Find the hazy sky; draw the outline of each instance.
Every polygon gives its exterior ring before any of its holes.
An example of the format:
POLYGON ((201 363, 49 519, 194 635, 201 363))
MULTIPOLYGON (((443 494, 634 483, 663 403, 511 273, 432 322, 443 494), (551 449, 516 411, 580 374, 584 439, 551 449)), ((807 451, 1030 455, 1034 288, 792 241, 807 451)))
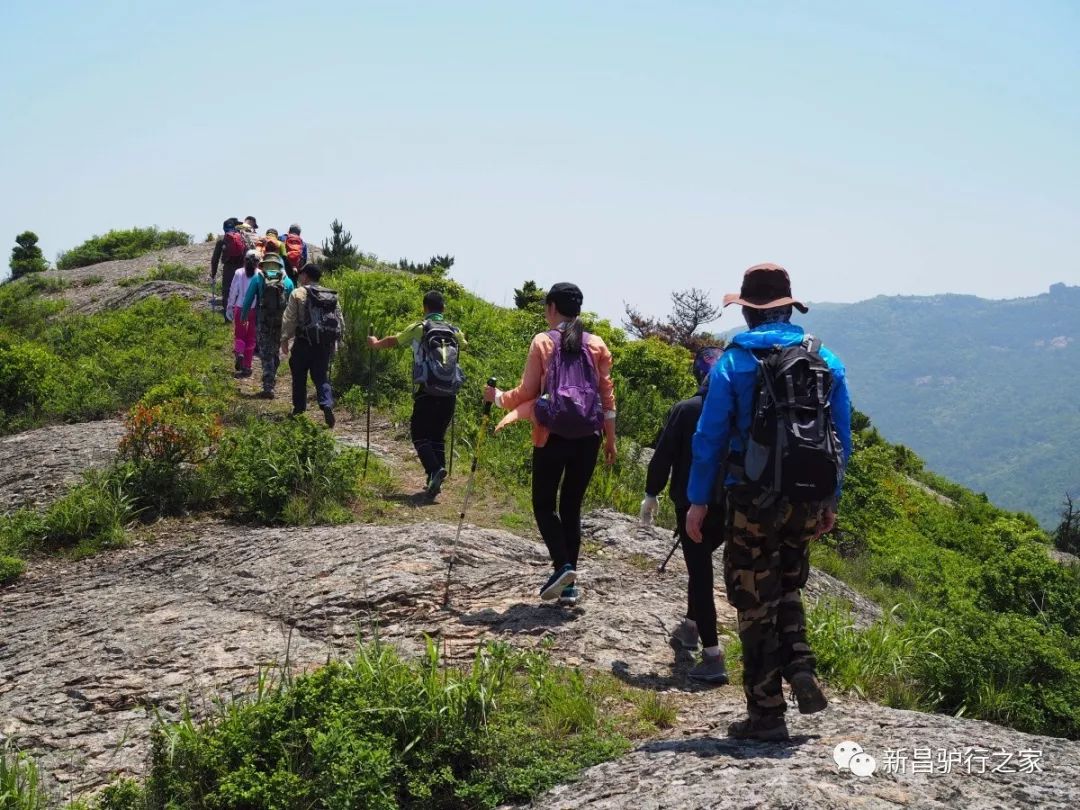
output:
POLYGON ((155 224, 205 235, 229 215, 256 214, 262 227, 300 221, 309 240, 321 239, 333 217, 343 219, 361 248, 391 260, 453 253, 455 278, 500 304, 524 278, 578 281, 588 307, 614 318, 626 300, 647 311, 664 311, 671 288, 737 289, 742 269, 759 261, 778 261, 792 270, 796 293, 811 300, 851 301, 883 293, 967 292, 996 298, 1037 294, 1056 281, 1080 284, 1080 3, 1065 2, 487 2, 86 2, 6 0, 0 30, 0 170, 5 244, 24 228, 35 230, 48 257, 108 228, 155 224))

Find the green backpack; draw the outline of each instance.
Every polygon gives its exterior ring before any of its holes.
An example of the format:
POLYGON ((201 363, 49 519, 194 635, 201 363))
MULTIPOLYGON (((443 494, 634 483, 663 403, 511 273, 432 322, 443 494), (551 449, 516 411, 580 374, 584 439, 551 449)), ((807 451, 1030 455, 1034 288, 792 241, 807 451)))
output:
POLYGON ((286 293, 284 285, 284 272, 277 270, 264 271, 263 286, 259 310, 261 316, 277 316, 284 312, 286 304, 286 293))

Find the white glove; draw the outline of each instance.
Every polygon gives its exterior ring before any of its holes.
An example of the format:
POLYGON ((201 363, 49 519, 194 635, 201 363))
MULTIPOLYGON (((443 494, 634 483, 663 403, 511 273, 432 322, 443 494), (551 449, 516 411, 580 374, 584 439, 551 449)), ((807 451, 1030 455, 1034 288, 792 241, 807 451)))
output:
POLYGON ((639 516, 641 525, 646 526, 652 526, 659 508, 658 498, 647 495, 641 504, 639 516))

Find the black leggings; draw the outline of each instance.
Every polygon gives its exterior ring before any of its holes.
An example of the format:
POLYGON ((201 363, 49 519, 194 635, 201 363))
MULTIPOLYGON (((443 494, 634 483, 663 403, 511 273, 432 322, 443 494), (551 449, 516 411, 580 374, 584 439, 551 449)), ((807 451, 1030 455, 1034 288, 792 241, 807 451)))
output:
POLYGON ((423 394, 416 394, 414 400, 414 406, 411 419, 410 430, 412 440, 418 456, 428 477, 446 466, 445 434, 453 418, 456 401, 456 397, 442 397, 423 394))
POLYGON ((685 529, 686 510, 677 509, 677 528, 688 573, 687 606, 686 618, 695 621, 703 647, 718 646, 717 618, 714 596, 713 554, 724 540, 724 509, 722 505, 712 504, 709 508, 703 527, 703 541, 697 544, 687 536, 685 529))
POLYGON ((601 439, 599 434, 574 440, 552 435, 544 447, 533 448, 532 504, 537 525, 547 547, 556 572, 568 563, 576 570, 581 542, 581 511, 584 497, 596 465, 601 439))

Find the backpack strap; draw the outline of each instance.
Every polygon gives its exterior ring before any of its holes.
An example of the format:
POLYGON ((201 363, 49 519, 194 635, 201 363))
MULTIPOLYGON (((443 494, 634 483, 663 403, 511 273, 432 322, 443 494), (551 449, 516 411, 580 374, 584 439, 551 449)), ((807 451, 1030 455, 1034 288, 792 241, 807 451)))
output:
POLYGON ((817 338, 810 334, 806 334, 802 342, 803 347, 809 352, 815 353, 819 353, 823 343, 817 338))

